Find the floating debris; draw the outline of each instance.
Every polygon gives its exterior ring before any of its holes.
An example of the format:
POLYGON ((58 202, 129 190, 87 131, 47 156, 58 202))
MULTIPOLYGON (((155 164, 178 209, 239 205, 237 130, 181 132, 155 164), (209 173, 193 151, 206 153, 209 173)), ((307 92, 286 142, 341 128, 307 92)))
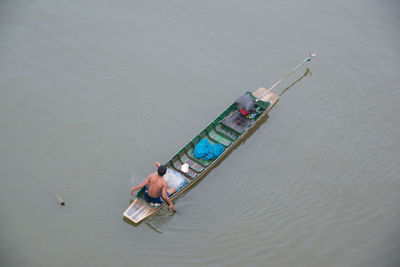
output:
POLYGON ((54 191, 54 194, 57 200, 60 204, 62 206, 66 205, 65 204, 65 203, 61 197, 54 191))

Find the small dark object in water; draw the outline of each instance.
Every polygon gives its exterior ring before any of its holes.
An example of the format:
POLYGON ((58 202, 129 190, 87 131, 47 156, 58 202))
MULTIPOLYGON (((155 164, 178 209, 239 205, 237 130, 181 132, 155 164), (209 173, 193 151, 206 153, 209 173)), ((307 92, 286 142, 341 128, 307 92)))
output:
POLYGON ((61 197, 55 192, 54 193, 54 194, 57 200, 60 204, 62 207, 63 205, 64 207, 65 203, 61 197))

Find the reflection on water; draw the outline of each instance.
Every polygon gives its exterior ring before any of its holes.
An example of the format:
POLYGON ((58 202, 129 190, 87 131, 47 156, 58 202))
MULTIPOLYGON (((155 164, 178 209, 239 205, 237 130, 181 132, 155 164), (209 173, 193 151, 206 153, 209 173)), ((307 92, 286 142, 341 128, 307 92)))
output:
POLYGON ((307 68, 304 74, 298 79, 292 83, 282 91, 279 95, 280 96, 281 96, 292 87, 297 83, 303 79, 305 77, 309 75, 312 76, 312 74, 309 68, 307 68))
POLYGON ((165 225, 169 223, 173 217, 174 215, 179 213, 178 208, 174 211, 169 210, 169 208, 165 206, 160 210, 156 213, 149 217, 144 221, 147 226, 152 230, 158 233, 163 233, 160 229, 165 225))
POLYGON ((163 232, 158 229, 157 226, 153 225, 153 222, 150 220, 148 220, 145 222, 148 227, 155 232, 161 234, 163 234, 163 232))

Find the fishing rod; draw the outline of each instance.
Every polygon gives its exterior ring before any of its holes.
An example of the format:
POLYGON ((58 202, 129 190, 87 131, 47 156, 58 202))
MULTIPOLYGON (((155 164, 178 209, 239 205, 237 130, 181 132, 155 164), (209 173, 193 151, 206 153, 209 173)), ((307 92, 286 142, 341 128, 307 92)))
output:
POLYGON ((263 97, 263 96, 269 92, 280 83, 284 80, 291 74, 299 68, 305 63, 311 60, 311 58, 316 56, 316 53, 311 53, 310 55, 294 68, 289 72, 280 80, 277 82, 271 87, 257 98, 257 101, 263 97))

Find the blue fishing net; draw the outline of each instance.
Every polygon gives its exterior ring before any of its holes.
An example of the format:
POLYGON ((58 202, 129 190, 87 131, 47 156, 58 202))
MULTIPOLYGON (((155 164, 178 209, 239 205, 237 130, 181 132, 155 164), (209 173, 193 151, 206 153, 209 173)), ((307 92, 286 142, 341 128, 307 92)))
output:
POLYGON ((211 159, 215 159, 223 153, 225 149, 223 145, 218 143, 219 144, 212 144, 206 139, 201 139, 196 145, 194 149, 194 155, 196 158, 209 160, 211 159))

